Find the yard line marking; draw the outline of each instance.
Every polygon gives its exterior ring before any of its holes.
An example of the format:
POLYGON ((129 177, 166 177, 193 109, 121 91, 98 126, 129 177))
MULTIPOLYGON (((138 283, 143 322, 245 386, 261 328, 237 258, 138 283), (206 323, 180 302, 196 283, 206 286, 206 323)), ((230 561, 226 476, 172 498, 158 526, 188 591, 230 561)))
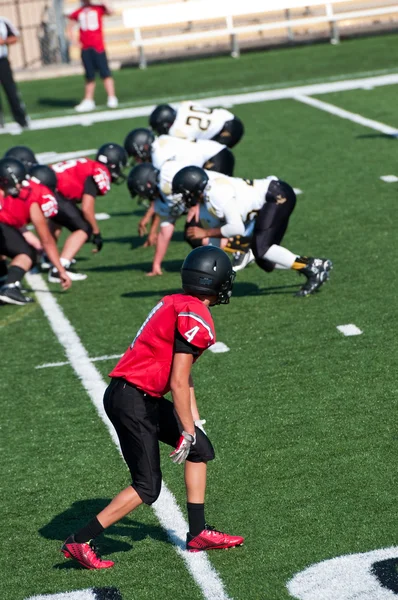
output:
MULTIPOLYGON (((35 369, 41 369, 45 368, 63 366, 72 364, 68 361, 64 361, 62 362, 44 363, 44 364, 36 366, 35 369)), ((119 358, 124 355, 122 354, 114 354, 110 355, 105 355, 89 359, 90 361, 91 362, 95 362, 113 359, 118 358, 119 358)))
POLYGON ((398 182, 398 177, 394 175, 387 175, 385 176, 381 176, 380 179, 385 182, 389 183, 393 183, 398 182))
POLYGON ((353 336, 360 335, 364 332, 355 325, 353 324, 347 324, 345 325, 341 325, 337 326, 337 329, 345 336, 353 336))
POLYGON ((302 94, 295 96, 295 100, 309 105, 344 119, 352 121, 358 124, 381 132, 387 135, 394 136, 398 136, 398 130, 394 128, 377 121, 363 117, 360 115, 340 108, 336 106, 302 94))
MULTIPOLYGON (((100 373, 91 362, 87 352, 75 330, 64 314, 41 275, 28 273, 26 277, 40 304, 48 321, 58 340, 62 346, 77 376, 86 390, 98 413, 107 428, 110 435, 120 452, 120 447, 116 432, 111 425, 106 415, 103 405, 102 400, 106 385, 100 373)), ((162 481, 162 490, 158 500, 152 505, 155 513, 160 523, 175 546, 176 551, 184 561, 195 582, 199 587, 206 600, 231 600, 227 594, 221 579, 204 552, 200 553, 191 553, 185 550, 185 537, 188 530, 188 525, 173 495, 162 481)))
MULTIPOLYGON (((212 97, 192 98, 193 102, 198 102, 209 107, 228 105, 230 106, 276 100, 296 98, 298 96, 307 96, 367 88, 370 86, 374 87, 398 84, 398 73, 393 74, 355 79, 342 80, 325 83, 318 83, 300 86, 246 93, 241 93, 226 95, 219 95, 212 97)), ((31 120, 30 125, 30 131, 65 127, 76 125, 89 125, 101 122, 112 121, 148 116, 156 106, 152 103, 148 105, 130 108, 107 110, 93 113, 63 116, 31 120)), ((17 134, 21 132, 21 128, 15 123, 10 123, 0 130, 0 134, 8 133, 17 134)))
POLYGON ((36 154, 39 164, 49 164, 59 162, 76 158, 84 157, 88 155, 93 155, 97 153, 98 149, 89 149, 85 150, 66 152, 61 153, 53 152, 45 152, 36 154))

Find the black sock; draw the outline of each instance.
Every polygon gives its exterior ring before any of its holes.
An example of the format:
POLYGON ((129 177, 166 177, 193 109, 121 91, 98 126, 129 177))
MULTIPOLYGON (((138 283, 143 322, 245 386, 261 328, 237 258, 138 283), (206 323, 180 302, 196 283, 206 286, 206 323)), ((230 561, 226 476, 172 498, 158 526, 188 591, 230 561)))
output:
POLYGON ((8 271, 7 265, 7 261, 2 259, 1 261, 0 259, 0 277, 3 277, 7 275, 8 271))
POLYGON ((205 527, 204 504, 188 503, 187 504, 188 517, 189 525, 189 533, 193 536, 198 535, 205 527))
POLYGON ((21 281, 24 276, 26 272, 25 270, 20 267, 16 266, 10 266, 8 269, 8 273, 6 281, 6 285, 15 283, 21 281))
POLYGON ((77 532, 74 536, 76 543, 84 543, 99 536, 104 530, 104 528, 98 520, 96 516, 92 521, 91 521, 84 527, 77 532))

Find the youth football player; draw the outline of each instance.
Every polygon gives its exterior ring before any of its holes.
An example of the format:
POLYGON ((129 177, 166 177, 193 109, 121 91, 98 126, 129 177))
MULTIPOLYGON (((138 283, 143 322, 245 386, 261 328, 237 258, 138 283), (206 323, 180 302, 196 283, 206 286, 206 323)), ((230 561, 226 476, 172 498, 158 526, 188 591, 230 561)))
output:
POLYGON ((127 351, 110 374, 112 380, 104 395, 104 408, 118 435, 123 455, 131 474, 132 484, 117 495, 110 504, 81 529, 67 538, 61 549, 65 557, 74 559, 89 570, 113 567, 113 561, 103 560, 98 556, 93 542, 104 530, 124 517, 143 503, 151 505, 160 495, 162 477, 160 467, 159 440, 174 448, 170 455, 174 463, 184 464, 189 529, 185 547, 192 552, 243 545, 242 536, 234 536, 221 532, 206 524, 204 507, 207 469, 207 463, 214 459, 214 450, 210 440, 200 427, 200 421, 191 374, 192 365, 208 347, 215 343, 216 336, 209 306, 228 303, 232 292, 234 274, 229 258, 222 250, 212 247, 201 247, 192 251, 185 260, 181 271, 183 292, 166 296, 152 309, 127 351), (163 396, 171 391, 172 403, 163 396))

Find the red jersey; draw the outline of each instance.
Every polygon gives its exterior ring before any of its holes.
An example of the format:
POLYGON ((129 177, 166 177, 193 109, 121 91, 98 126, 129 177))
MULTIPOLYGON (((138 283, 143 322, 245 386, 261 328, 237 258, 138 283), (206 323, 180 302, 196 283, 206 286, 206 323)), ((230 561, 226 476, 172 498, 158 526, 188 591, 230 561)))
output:
POLYGON ((76 202, 80 202, 84 193, 84 189, 86 181, 89 177, 93 178, 99 193, 104 196, 110 190, 111 182, 110 172, 106 166, 94 160, 87 158, 81 158, 64 161, 51 165, 57 176, 57 190, 67 199, 76 202))
POLYGON ((151 396, 160 397, 170 391, 170 378, 174 354, 175 336, 177 331, 188 342, 197 348, 200 354, 214 343, 216 339, 213 320, 209 309, 197 298, 183 294, 175 294, 165 297, 154 307, 141 327, 132 343, 111 373, 109 377, 122 378, 133 384, 151 396))
POLYGON ((102 5, 90 5, 79 8, 68 16, 69 19, 77 21, 80 27, 80 40, 81 48, 84 49, 92 48, 98 52, 104 52, 105 50, 102 26, 102 20, 104 15, 107 14, 107 9, 102 5))
POLYGON ((21 190, 19 196, 15 198, 11 196, 0 197, 0 221, 18 229, 23 227, 30 223, 30 209, 33 203, 39 203, 45 217, 48 218, 54 217, 58 212, 58 205, 55 197, 52 192, 35 178, 31 178, 21 190))

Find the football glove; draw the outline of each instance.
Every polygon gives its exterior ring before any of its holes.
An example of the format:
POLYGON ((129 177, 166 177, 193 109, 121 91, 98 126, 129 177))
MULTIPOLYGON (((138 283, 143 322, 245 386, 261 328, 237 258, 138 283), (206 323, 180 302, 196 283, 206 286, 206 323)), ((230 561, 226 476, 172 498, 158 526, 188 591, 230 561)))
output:
POLYGON ((101 234, 102 233, 92 234, 92 240, 91 238, 92 243, 96 246, 97 252, 100 252, 103 246, 103 240, 101 234))
POLYGON ((205 429, 204 430, 204 425, 206 422, 206 420, 204 419, 199 419, 194 421, 195 426, 199 428, 205 435, 207 435, 205 429))
POLYGON ((174 451, 169 455, 173 462, 177 464, 182 464, 186 459, 190 451, 192 445, 196 444, 196 434, 192 435, 183 430, 176 447, 174 451))

